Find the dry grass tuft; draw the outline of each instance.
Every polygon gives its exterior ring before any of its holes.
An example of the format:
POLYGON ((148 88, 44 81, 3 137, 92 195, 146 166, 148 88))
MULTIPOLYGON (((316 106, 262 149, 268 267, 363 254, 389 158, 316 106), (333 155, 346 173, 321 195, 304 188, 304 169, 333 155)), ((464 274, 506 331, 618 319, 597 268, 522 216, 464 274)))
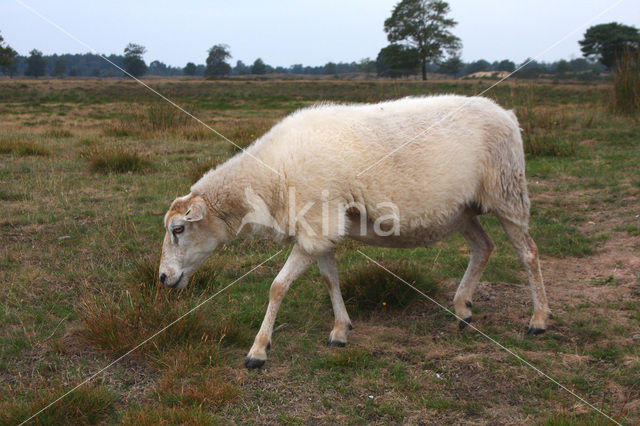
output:
POLYGON ((170 105, 162 103, 158 103, 145 107, 142 112, 122 111, 122 117, 114 122, 111 122, 102 129, 106 136, 119 137, 128 137, 133 136, 145 139, 157 137, 167 134, 173 135, 191 131, 196 122, 189 116, 170 105))
POLYGON ((576 153, 576 142, 572 139, 567 139, 565 130, 574 125, 580 125, 587 128, 594 117, 571 117, 558 111, 536 104, 530 91, 525 93, 525 99, 523 103, 516 107, 517 116, 521 127, 525 154, 532 157, 547 156, 567 157, 576 153))
POLYGON ((28 142, 16 137, 0 137, 0 154, 15 154, 19 156, 46 156, 50 155, 50 152, 39 144, 32 142, 28 142))
MULTIPOLYGON (((34 421, 38 424, 52 425, 69 424, 97 424, 105 421, 112 415, 116 408, 116 396, 103 387, 89 384, 80 388, 38 415, 34 421)), ((17 424, 25 420, 68 391, 68 385, 59 385, 53 388, 41 389, 37 392, 29 393, 27 397, 14 394, 0 402, 0 424, 17 424)))
MULTIPOLYGON (((420 294, 377 265, 366 263, 350 269, 343 277, 341 283, 344 299, 350 313, 358 315, 381 309, 400 309, 406 307, 415 300, 421 298, 420 294)), ((411 284, 416 285, 425 293, 431 295, 437 291, 437 284, 428 278, 423 272, 410 262, 388 259, 381 262, 384 266, 411 284)))
POLYGON ((55 128, 53 128, 48 130, 43 134, 47 137, 54 138, 68 138, 72 136, 73 136, 72 132, 67 129, 55 128))
POLYGON ((621 113, 631 115, 638 113, 640 110, 640 51, 634 52, 628 49, 617 63, 616 69, 613 75, 614 110, 621 113))
MULTIPOLYGON (((140 261, 127 281, 126 288, 115 297, 107 298, 103 295, 95 295, 85 299, 82 304, 81 319, 83 326, 80 332, 86 341, 105 350, 119 354, 129 350, 162 328, 169 325, 211 294, 216 282, 219 270, 217 265, 207 264, 194 275, 188 287, 183 290, 171 291, 160 284, 157 276, 158 260, 149 258, 140 261)), ((161 354, 168 350, 182 345, 206 341, 218 342, 227 336, 234 336, 238 330, 237 325, 210 304, 189 314, 153 339, 153 341, 139 349, 140 354, 161 354)))
POLYGON ((199 407, 171 407, 169 408, 161 406, 150 409, 147 405, 145 408, 135 409, 131 409, 127 412, 122 420, 122 425, 143 426, 170 425, 197 425, 206 426, 218 423, 220 420, 215 417, 209 410, 199 407))
POLYGON ((80 156, 87 159, 89 162, 91 171, 99 173, 114 173, 143 172, 152 169, 152 165, 151 161, 137 151, 124 148, 125 147, 91 147, 81 151, 80 156))
POLYGON ((211 169, 217 166, 224 159, 208 157, 210 158, 192 163, 188 170, 188 175, 192 183, 194 183, 200 179, 203 175, 211 169))

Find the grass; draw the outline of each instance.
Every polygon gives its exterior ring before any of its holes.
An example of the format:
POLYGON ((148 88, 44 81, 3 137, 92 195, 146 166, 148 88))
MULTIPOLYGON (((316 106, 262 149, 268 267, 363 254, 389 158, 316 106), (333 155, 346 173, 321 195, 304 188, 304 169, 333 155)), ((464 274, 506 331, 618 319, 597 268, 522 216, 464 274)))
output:
MULTIPOLYGON (((36 420, 37 424, 95 424, 106 421, 114 415, 116 408, 116 395, 104 387, 89 384, 53 406, 38 416, 36 420)), ((53 388, 46 388, 29 394, 25 397, 20 395, 14 395, 0 403, 0 424, 17 424, 27 419, 54 400, 68 389, 60 384, 53 388)))
POLYGON ((14 154, 18 156, 46 156, 50 155, 50 151, 41 146, 40 144, 26 141, 18 137, 0 137, 0 154, 14 154))
MULTIPOLYGON (((158 253, 164 233, 162 218, 171 201, 209 169, 231 157, 238 149, 130 82, 122 80, 0 80, 0 180, 0 279, 4 286, 0 301, 0 424, 16 424, 208 298, 278 250, 274 243, 264 240, 236 241, 218 249, 185 290, 170 291, 157 283, 158 253)), ((455 320, 358 253, 359 248, 448 308, 468 261, 468 247, 459 235, 431 247, 406 250, 365 247, 349 240, 336 247, 342 290, 354 326, 345 349, 324 346, 333 324, 330 301, 320 273, 314 266, 291 287, 279 311, 268 362, 262 371, 246 371, 241 365, 265 314, 269 285, 286 260, 281 254, 171 327, 39 417, 39 423, 207 424, 224 423, 415 423, 427 418, 439 424, 478 423, 601 424, 601 416, 583 412, 574 400, 471 330, 459 332, 455 320)), ((517 113, 523 130, 532 205, 531 232, 542 254, 542 267, 554 316, 547 334, 534 337, 523 334, 531 310, 529 289, 517 257, 496 220, 488 215, 480 220, 497 245, 473 300, 474 324, 621 421, 632 424, 640 420, 636 411, 639 346, 630 340, 640 324, 637 302, 638 272, 632 269, 637 256, 640 143, 635 117, 611 112, 611 84, 504 82, 487 94, 517 113)), ((165 79, 153 86, 244 148, 288 113, 319 101, 368 102, 429 93, 475 94, 487 86, 472 81, 210 81, 165 79)))
MULTIPOLYGON (((100 348, 119 354, 126 352, 161 328, 172 323, 199 301, 205 299, 215 288, 218 271, 214 265, 202 268, 195 274, 188 289, 176 291, 177 295, 166 291, 160 283, 157 274, 159 264, 157 260, 144 259, 138 262, 122 292, 109 296, 102 294, 87 299, 82 303, 81 320, 84 325, 81 334, 87 342, 100 348)), ((156 355, 163 353, 177 345, 198 343, 203 339, 217 341, 234 333, 235 325, 218 312, 200 309, 171 326, 171 332, 161 334, 154 341, 153 345, 146 346, 137 351, 136 355, 151 353, 156 355)))
POLYGON ((613 88, 614 110, 621 113, 631 115, 637 114, 640 110, 640 52, 629 49, 623 55, 617 62, 613 80, 613 88))
MULTIPOLYGON (((421 300, 422 296, 404 283, 383 269, 368 262, 350 269, 342 278, 341 287, 344 300, 349 312, 355 317, 381 310, 405 309, 412 301, 421 300)), ((406 261, 402 262, 394 259, 383 261, 385 267, 409 283, 420 287, 421 291, 429 295, 434 295, 437 289, 437 283, 430 281, 429 277, 413 264, 406 261)))
POLYGON ((103 148, 95 147, 84 150, 81 154, 81 157, 86 158, 89 162, 90 170, 97 173, 111 173, 144 172, 152 169, 152 162, 139 152, 122 147, 111 147, 103 148))

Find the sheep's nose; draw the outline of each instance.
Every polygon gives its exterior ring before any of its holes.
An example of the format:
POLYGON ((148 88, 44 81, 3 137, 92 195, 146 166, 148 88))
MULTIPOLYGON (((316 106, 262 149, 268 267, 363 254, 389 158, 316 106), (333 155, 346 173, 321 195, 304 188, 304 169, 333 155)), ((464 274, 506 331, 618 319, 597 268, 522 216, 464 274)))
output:
POLYGON ((168 276, 164 273, 162 273, 159 278, 160 278, 161 283, 164 285, 167 277, 168 276))

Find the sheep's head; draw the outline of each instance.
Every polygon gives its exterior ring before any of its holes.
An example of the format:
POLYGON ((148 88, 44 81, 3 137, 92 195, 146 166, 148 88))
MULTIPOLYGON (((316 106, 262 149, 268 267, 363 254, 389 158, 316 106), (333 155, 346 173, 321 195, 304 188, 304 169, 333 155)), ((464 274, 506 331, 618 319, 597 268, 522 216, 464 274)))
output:
POLYGON ((172 288, 184 288, 195 271, 224 239, 224 223, 209 211, 203 198, 198 195, 191 194, 177 199, 172 204, 164 219, 164 224, 166 231, 163 243, 159 272, 160 281, 166 286, 172 288))

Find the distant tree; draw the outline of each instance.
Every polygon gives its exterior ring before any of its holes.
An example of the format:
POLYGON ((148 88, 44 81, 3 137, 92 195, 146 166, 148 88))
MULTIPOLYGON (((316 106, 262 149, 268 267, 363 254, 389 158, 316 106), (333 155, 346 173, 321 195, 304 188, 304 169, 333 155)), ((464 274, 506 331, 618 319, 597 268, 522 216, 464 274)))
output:
POLYGON ((26 59, 26 68, 23 75, 29 76, 36 77, 44 76, 45 74, 46 61, 43 57, 42 52, 37 50, 38 49, 34 49, 28 53, 31 55, 26 59))
POLYGON ((478 72, 487 71, 491 70, 491 64, 487 61, 483 59, 481 59, 476 61, 468 63, 465 68, 465 74, 472 74, 478 72))
POLYGON ((257 58, 251 67, 251 73, 259 75, 266 74, 267 70, 266 66, 262 59, 261 58, 257 58))
POLYGON ((451 33, 448 29, 456 25, 456 21, 446 17, 450 10, 448 3, 441 0, 401 0, 394 8, 391 17, 384 21, 384 30, 387 34, 387 39, 392 43, 401 42, 414 49, 406 52, 416 51, 422 67, 422 79, 426 81, 427 63, 440 61, 446 51, 452 56, 460 49, 461 45, 460 39, 451 33))
POLYGON ((5 45, 3 37, 0 34, 0 67, 3 73, 11 76, 12 77, 15 73, 15 64, 16 60, 17 52, 8 45, 5 45))
POLYGON ((304 66, 301 64, 295 64, 290 67, 291 73, 296 74, 304 74, 305 70, 304 71, 304 66))
POLYGON ((71 68, 68 73, 68 74, 70 77, 74 77, 78 75, 78 71, 77 68, 71 68))
POLYGON ((367 77, 376 70, 376 62, 372 60, 369 58, 363 58, 358 62, 356 66, 359 71, 365 73, 367 77))
POLYGON ((381 49, 376 60, 376 68, 379 76, 395 78, 403 76, 413 75, 417 73, 420 66, 420 60, 417 49, 397 44, 392 44, 381 49))
POLYGON ((56 77, 60 77, 64 76, 66 69, 66 63, 64 59, 60 58, 58 58, 55 63, 53 68, 52 75, 56 77))
POLYGON ((569 71, 572 72, 579 72, 586 71, 590 69, 590 62, 583 58, 577 58, 570 61, 569 62, 569 71))
POLYGON ((454 78, 458 76, 463 68, 464 64, 459 56, 452 56, 445 61, 440 64, 438 71, 445 74, 453 76, 454 78))
POLYGON ((559 76, 563 76, 568 72, 570 68, 569 63, 565 60, 564 59, 559 61, 555 64, 555 73, 559 75, 559 76))
POLYGON ((167 65, 160 61, 156 60, 154 60, 149 64, 148 73, 154 75, 167 75, 169 74, 167 65))
POLYGON ((502 71, 513 72, 515 69, 515 63, 509 60, 506 59, 501 61, 496 65, 495 70, 498 71, 502 71))
POLYGON ((581 48, 584 57, 597 60, 610 69, 614 67, 616 62, 622 55, 626 49, 637 51, 640 46, 640 34, 637 28, 613 22, 613 23, 595 25, 587 29, 584 35, 584 39, 579 41, 581 48))
POLYGON ((323 68, 323 73, 329 75, 337 74, 337 67, 336 63, 330 62, 329 62, 325 64, 323 68))
POLYGON ((544 63, 540 63, 534 60, 531 60, 531 58, 527 58, 523 63, 518 66, 519 71, 518 75, 522 78, 535 78, 547 71, 546 67, 544 63))
POLYGON ((184 66, 183 73, 184 75, 193 76, 196 74, 197 69, 196 65, 192 62, 188 62, 185 67, 184 66))
POLYGON ((233 68, 232 73, 236 75, 244 75, 252 73, 250 67, 246 65, 243 61, 239 60, 236 63, 235 67, 233 68))
POLYGON ((132 43, 129 43, 124 50, 124 55, 123 64, 126 71, 130 74, 135 77, 139 77, 143 75, 147 72, 147 66, 144 61, 142 57, 145 52, 146 54, 146 47, 132 43))
POLYGON ((228 44, 219 44, 211 47, 208 51, 209 54, 206 60, 206 68, 204 74, 206 76, 225 76, 230 74, 231 70, 231 66, 225 61, 232 56, 231 55, 228 44))

